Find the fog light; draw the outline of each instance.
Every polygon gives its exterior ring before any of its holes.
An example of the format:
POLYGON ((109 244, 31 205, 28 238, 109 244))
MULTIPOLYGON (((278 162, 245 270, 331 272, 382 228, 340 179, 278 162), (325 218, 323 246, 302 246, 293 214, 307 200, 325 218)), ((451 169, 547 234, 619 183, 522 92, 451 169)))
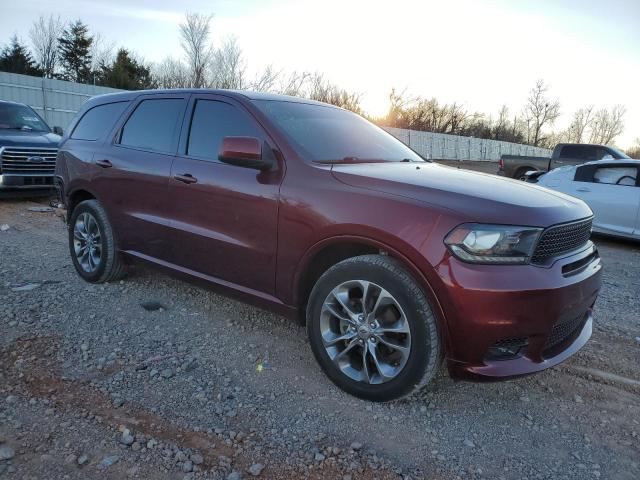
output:
POLYGON ((528 343, 526 339, 522 338, 520 339, 513 339, 503 340, 498 342, 488 349, 486 357, 490 360, 506 360, 515 358, 519 356, 520 352, 528 343))

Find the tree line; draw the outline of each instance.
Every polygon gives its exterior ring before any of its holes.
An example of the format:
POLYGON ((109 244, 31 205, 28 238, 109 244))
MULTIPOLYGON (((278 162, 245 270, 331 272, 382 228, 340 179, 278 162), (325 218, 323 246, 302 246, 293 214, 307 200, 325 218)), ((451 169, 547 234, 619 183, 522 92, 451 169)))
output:
MULTIPOLYGON (((168 57, 155 64, 147 62, 130 49, 108 44, 100 34, 92 32, 82 20, 64 22, 58 17, 39 17, 29 30, 30 48, 15 34, 0 52, 0 70, 129 90, 156 88, 203 88, 246 89, 300 96, 333 104, 364 115, 360 93, 347 90, 333 83, 317 72, 285 72, 270 65, 250 77, 247 62, 235 36, 224 39, 218 47, 213 45, 211 27, 213 16, 188 12, 178 29, 182 54, 179 58, 168 57)), ((385 126, 506 141, 550 148, 558 142, 613 144, 624 128, 625 107, 621 105, 603 108, 588 105, 574 112, 569 127, 562 131, 553 129, 561 113, 560 102, 550 94, 550 87, 542 80, 538 80, 530 91, 521 110, 511 112, 506 105, 501 107, 496 116, 469 111, 460 103, 442 104, 437 99, 416 96, 394 89, 390 92, 388 113, 380 118, 369 118, 376 123, 385 126)), ((640 140, 635 152, 640 150, 640 140)))

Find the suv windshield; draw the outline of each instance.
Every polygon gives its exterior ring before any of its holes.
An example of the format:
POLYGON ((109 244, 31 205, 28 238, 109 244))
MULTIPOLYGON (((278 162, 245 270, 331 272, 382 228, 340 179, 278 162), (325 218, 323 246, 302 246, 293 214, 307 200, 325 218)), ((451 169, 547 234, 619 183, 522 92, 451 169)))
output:
POLYGON ((27 131, 50 132, 49 126, 29 107, 23 105, 7 103, 0 103, 0 130, 6 129, 27 131))
POLYGON ((335 107, 276 100, 254 100, 255 105, 280 128, 294 145, 301 156, 312 161, 337 162, 345 161, 360 162, 390 161, 389 162, 411 161, 424 162, 423 158, 391 135, 354 113, 335 107))

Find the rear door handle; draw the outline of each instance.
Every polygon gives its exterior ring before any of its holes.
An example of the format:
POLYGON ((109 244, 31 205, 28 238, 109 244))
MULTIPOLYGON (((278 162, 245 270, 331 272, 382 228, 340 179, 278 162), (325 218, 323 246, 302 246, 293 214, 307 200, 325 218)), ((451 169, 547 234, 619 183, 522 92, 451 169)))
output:
POLYGON ((590 192, 591 190, 589 188, 585 187, 581 187, 577 189, 577 191, 582 192, 590 192))
POLYGON ((103 168, 111 168, 113 165, 110 161, 105 159, 106 160, 98 160, 94 163, 97 163, 95 164, 103 168))
POLYGON ((174 175, 174 179, 184 183, 187 184, 197 183, 197 178, 191 175, 191 174, 186 173, 184 174, 178 175, 174 175))

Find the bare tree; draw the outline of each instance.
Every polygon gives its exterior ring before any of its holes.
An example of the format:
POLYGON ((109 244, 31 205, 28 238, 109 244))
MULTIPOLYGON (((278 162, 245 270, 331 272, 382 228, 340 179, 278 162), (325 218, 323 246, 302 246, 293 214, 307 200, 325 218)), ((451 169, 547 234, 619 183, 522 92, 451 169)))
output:
POLYGON ((635 159, 640 159, 640 137, 635 139, 635 144, 625 152, 632 158, 635 159))
POLYGON ((310 74, 307 72, 301 72, 293 71, 288 76, 281 79, 279 86, 275 89, 276 93, 294 96, 303 96, 303 90, 305 85, 308 81, 310 74))
POLYGON ((191 76, 190 83, 192 87, 201 88, 206 85, 206 70, 212 57, 212 49, 209 43, 210 35, 210 21, 214 15, 209 15, 194 13, 187 13, 184 22, 180 24, 181 45, 185 53, 191 76))
POLYGON ((560 105, 558 100, 549 98, 547 94, 548 87, 543 80, 538 80, 530 92, 527 102, 525 106, 524 113, 528 129, 528 143, 537 146, 541 144, 544 139, 543 134, 543 130, 545 127, 553 124, 560 114, 560 105))
POLYGON ((222 46, 213 52, 210 69, 210 73, 211 77, 207 83, 213 88, 232 89, 242 89, 246 87, 246 66, 241 49, 239 46, 235 37, 229 37, 223 42, 222 46))
POLYGON ((359 114, 363 113, 360 103, 360 94, 354 92, 350 92, 341 88, 327 80, 320 73, 316 73, 309 76, 308 80, 309 85, 308 89, 303 95, 314 100, 332 104, 359 114))
POLYGON ((281 71, 275 70, 272 65, 268 65, 266 68, 257 74, 253 82, 250 83, 249 88, 255 91, 266 92, 274 92, 278 89, 277 84, 281 76, 281 71))
POLYGON ((600 109, 594 114, 590 139, 590 143, 607 144, 611 143, 624 131, 624 123, 623 119, 627 109, 621 105, 616 105, 610 110, 606 108, 600 109))
POLYGON ((190 79, 188 73, 188 68, 179 60, 167 56, 162 62, 153 66, 152 71, 153 78, 157 83, 159 88, 184 88, 190 86, 190 79))
POLYGON ((34 54, 36 62, 42 71, 45 78, 53 78, 54 76, 58 59, 58 38, 62 34, 63 24, 60 18, 50 15, 46 20, 44 16, 40 16, 32 25, 29 34, 33 47, 34 54))
POLYGON ((91 70, 94 75, 101 70, 101 68, 111 64, 115 57, 115 42, 108 42, 99 32, 94 34, 90 49, 91 61, 91 70))
POLYGON ((591 126, 593 121, 593 105, 577 110, 574 114, 573 119, 566 133, 567 141, 574 143, 582 143, 585 141, 587 133, 591 126))

